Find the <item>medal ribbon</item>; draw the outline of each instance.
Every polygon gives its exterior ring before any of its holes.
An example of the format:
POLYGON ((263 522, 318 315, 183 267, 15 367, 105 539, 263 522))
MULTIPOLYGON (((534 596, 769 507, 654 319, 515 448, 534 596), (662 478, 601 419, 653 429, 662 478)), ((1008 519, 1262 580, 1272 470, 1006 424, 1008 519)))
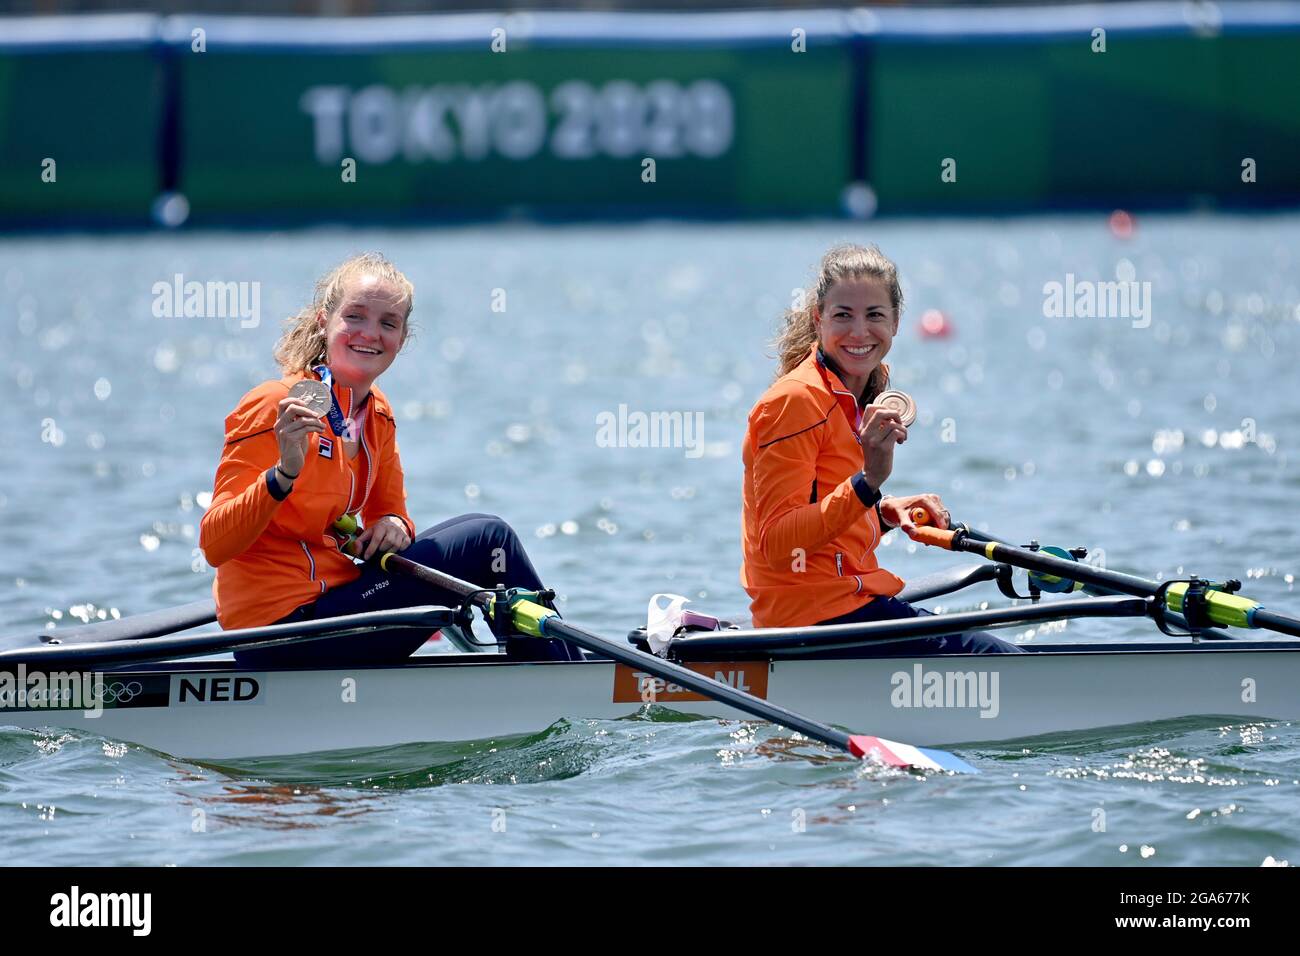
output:
POLYGON ((319 375, 322 382, 330 389, 330 407, 327 416, 331 429, 335 436, 343 436, 348 431, 348 427, 337 401, 332 385, 332 374, 327 365, 320 365, 313 369, 319 375))

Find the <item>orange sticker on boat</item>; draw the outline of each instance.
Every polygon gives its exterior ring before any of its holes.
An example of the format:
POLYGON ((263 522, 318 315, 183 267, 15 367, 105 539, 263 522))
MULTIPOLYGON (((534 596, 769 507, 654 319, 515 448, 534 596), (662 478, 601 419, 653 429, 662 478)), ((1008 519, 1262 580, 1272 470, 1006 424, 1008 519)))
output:
MULTIPOLYGON (((616 664, 614 678, 612 701, 618 703, 653 703, 668 704, 676 702, 705 701, 710 698, 627 665, 616 664)), ((767 661, 741 662, 730 661, 717 663, 695 662, 684 664, 688 669, 734 688, 763 699, 767 697, 769 666, 767 661)))

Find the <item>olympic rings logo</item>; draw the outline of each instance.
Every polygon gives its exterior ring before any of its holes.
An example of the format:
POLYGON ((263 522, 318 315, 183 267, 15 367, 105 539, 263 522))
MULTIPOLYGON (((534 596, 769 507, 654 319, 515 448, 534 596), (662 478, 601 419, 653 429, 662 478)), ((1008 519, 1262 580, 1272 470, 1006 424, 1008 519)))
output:
POLYGON ((94 688, 96 699, 106 703, 126 703, 143 693, 142 685, 137 681, 131 681, 126 683, 115 681, 110 684, 97 683, 94 688))

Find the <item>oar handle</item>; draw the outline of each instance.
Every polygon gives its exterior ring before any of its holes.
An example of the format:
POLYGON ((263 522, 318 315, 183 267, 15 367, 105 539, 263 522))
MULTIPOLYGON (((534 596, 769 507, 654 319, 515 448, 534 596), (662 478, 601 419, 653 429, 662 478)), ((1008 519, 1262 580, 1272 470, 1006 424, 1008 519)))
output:
POLYGON ((954 544, 956 538, 953 530, 944 530, 928 526, 920 526, 911 534, 911 538, 920 543, 952 551, 957 549, 954 544))
POLYGON ((926 545, 952 550, 953 532, 933 527, 933 520, 929 510, 921 506, 915 506, 908 512, 916 528, 909 536, 914 540, 926 545))
POLYGON ((349 513, 345 513, 334 521, 332 526, 336 532, 345 536, 346 540, 340 545, 340 549, 345 553, 358 558, 357 536, 359 528, 359 524, 355 516, 349 513))

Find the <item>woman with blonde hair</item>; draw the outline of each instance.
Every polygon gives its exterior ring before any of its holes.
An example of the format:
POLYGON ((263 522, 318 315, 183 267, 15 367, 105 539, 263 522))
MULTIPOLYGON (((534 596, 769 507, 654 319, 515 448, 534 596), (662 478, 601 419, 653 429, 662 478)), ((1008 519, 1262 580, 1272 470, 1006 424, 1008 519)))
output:
MULTIPOLYGON (((754 627, 775 627, 879 621, 926 613, 896 599, 904 581, 879 566, 875 553, 883 532, 897 526, 912 531, 911 509, 922 506, 942 528, 950 518, 938 495, 882 496, 883 487, 892 472, 895 450, 907 440, 907 425, 896 407, 875 402, 889 384, 889 367, 884 363, 899 327, 904 298, 895 265, 874 246, 842 245, 831 249, 822 260, 816 281, 800 307, 789 311, 777 343, 780 363, 777 379, 751 410, 745 441, 741 582, 751 597, 754 627)), ((1020 648, 983 633, 925 638, 880 646, 890 656, 946 652, 990 653, 1019 652, 1020 648)))
MULTIPOLYGON (((458 598, 408 578, 390 577, 375 564, 358 564, 345 545, 364 561, 390 550, 476 584, 541 589, 541 582, 513 529, 498 517, 480 514, 461 515, 417 534, 409 516, 392 406, 374 382, 389 368, 408 339, 414 292, 411 282, 383 256, 368 253, 347 259, 317 282, 313 303, 288 322, 274 355, 285 375, 249 390, 226 420, 226 439, 216 474, 212 503, 200 522, 200 546, 216 573, 214 595, 218 618, 224 628, 241 628, 425 604, 457 605, 458 598), (362 528, 354 543, 333 529, 336 520, 347 515, 362 528)), ((310 660, 313 664, 376 663, 407 657, 430 636, 426 631, 406 630, 318 641, 284 650, 266 649, 237 655, 242 663, 261 667, 281 659, 310 660)), ((560 642, 530 639, 512 643, 511 653, 579 660, 579 652, 560 642)))

